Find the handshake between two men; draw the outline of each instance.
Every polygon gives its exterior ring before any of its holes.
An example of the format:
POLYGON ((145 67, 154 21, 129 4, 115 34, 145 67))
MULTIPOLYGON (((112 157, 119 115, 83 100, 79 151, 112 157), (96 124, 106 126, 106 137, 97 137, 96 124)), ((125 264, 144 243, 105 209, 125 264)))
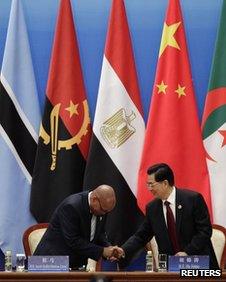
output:
POLYGON ((123 249, 117 246, 111 246, 107 247, 104 247, 103 253, 103 257, 111 261, 115 261, 125 257, 125 253, 123 249))

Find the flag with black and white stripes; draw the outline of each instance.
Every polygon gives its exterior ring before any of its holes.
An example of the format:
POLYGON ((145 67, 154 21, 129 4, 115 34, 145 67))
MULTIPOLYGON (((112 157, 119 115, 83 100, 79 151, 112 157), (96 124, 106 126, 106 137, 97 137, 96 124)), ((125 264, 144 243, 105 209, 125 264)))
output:
POLYGON ((0 178, 0 205, 1 209, 0 218, 0 247, 4 250, 12 250, 14 254, 23 252, 22 237, 24 231, 29 225, 36 223, 29 210, 30 188, 35 157, 37 146, 38 134, 40 123, 40 114, 38 98, 34 74, 31 57, 29 42, 25 23, 21 1, 13 0, 12 3, 5 47, 0 79, 0 178))

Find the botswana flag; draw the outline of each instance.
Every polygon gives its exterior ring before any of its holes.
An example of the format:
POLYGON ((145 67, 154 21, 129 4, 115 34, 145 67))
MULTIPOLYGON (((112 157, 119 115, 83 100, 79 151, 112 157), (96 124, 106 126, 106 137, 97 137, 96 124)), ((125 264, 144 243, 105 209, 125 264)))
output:
POLYGON ((0 205, 1 209, 0 218, 0 244, 3 251, 12 250, 13 254, 24 252, 22 242, 22 236, 25 229, 36 222, 29 210, 29 202, 32 176, 38 139, 38 134, 41 118, 35 79, 32 62, 28 36, 23 12, 22 1, 13 0, 12 2, 8 28, 1 72, 0 95, 0 205))

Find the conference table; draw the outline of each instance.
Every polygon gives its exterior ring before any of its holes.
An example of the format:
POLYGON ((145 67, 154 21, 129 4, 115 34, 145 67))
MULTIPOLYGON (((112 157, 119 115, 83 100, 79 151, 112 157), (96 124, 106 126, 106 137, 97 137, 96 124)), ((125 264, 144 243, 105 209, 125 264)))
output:
POLYGON ((205 278, 207 277, 201 278, 181 278, 179 273, 165 272, 167 273, 160 273, 140 272, 137 271, 133 272, 63 272, 59 273, 41 272, 13 272, 9 273, 5 272, 0 272, 0 282, 8 281, 6 282, 13 281, 18 282, 22 281, 29 282, 39 282, 43 281, 50 282, 83 282, 96 281, 101 282, 106 280, 98 279, 97 278, 105 277, 109 278, 105 281, 120 282, 128 281, 133 282, 140 282, 144 281, 155 282, 155 281, 162 282, 173 282, 177 281, 181 282, 196 281, 202 282, 215 281, 215 282, 222 281, 226 282, 226 272, 222 272, 222 277, 217 278, 213 277, 205 278))

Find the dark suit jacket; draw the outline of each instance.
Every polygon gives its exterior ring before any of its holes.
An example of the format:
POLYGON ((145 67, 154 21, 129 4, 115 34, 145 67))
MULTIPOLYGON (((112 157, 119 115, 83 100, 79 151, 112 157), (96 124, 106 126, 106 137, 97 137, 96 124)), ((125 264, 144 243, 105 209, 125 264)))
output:
POLYGON ((109 244, 106 237, 105 226, 106 216, 97 217, 96 229, 94 239, 90 243, 90 237, 91 221, 92 215, 88 203, 88 191, 69 196, 61 203, 55 211, 50 221, 50 224, 46 232, 35 250, 34 255, 69 255, 70 267, 79 267, 87 263, 87 258, 91 258, 97 261, 102 255, 103 251, 103 247, 108 246, 109 244))
MULTIPOLYGON (((186 252, 189 255, 209 255, 210 259, 210 268, 218 268, 218 264, 216 258, 211 242, 212 229, 207 206, 201 194, 193 191, 182 189, 176 189, 176 225, 179 242, 182 251, 186 252)), ((158 199, 155 199, 146 206, 146 216, 143 223, 135 234, 131 237, 128 240, 122 247, 125 251, 126 257, 129 259, 141 248, 145 246, 148 241, 155 235, 159 250, 159 253, 171 255, 174 255, 173 249, 169 237, 162 206, 162 200, 158 199)))

